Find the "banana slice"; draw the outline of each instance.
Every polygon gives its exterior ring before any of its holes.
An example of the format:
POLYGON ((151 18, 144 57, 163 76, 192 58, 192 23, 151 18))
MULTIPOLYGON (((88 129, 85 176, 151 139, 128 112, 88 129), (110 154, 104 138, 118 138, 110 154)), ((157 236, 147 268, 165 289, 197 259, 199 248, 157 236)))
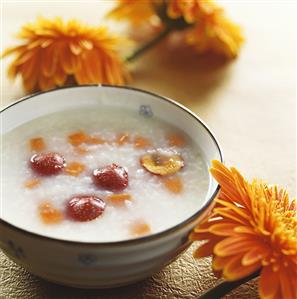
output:
POLYGON ((177 173, 184 165, 184 161, 181 156, 182 155, 172 152, 163 151, 159 150, 157 150, 148 153, 144 155, 140 158, 140 162, 143 167, 148 171, 153 174, 164 176, 171 175, 177 173))

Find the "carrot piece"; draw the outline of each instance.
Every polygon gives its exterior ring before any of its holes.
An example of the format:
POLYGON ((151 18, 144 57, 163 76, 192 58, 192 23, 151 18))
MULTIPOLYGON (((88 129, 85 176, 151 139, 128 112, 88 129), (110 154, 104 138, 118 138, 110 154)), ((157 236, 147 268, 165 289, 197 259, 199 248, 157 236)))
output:
POLYGON ((163 182, 166 188, 173 193, 181 193, 183 190, 183 184, 181 178, 177 176, 173 177, 163 178, 163 182))
POLYGON ((150 228, 149 224, 148 224, 142 220, 136 220, 130 227, 130 233, 134 236, 141 236, 149 234, 151 232, 151 228, 150 228))
POLYGON ((81 144, 86 142, 88 140, 89 136, 82 131, 78 131, 80 132, 76 132, 68 136, 68 139, 69 143, 75 146, 77 146, 81 145, 81 144))
POLYGON ((105 143, 105 140, 97 136, 98 137, 93 137, 91 136, 87 138, 86 143, 92 145, 102 144, 105 143))
POLYGON ((24 187, 30 189, 34 188, 41 184, 41 180, 39 179, 32 179, 30 180, 29 180, 24 183, 24 187))
POLYGON ((65 171, 66 173, 72 176, 78 176, 85 170, 85 166, 82 164, 78 162, 72 162, 70 163, 66 166, 65 171))
POLYGON ((131 200, 132 198, 133 197, 129 194, 113 194, 111 195, 110 195, 106 198, 109 200, 116 202, 121 202, 125 200, 131 200))
POLYGON ((122 133, 118 135, 116 139, 116 144, 118 144, 120 146, 124 144, 129 142, 129 134, 127 133, 122 133))
POLYGON ((134 140, 134 144, 135 148, 143 149, 144 148, 151 147, 152 145, 151 141, 148 139, 144 137, 140 136, 136 136, 134 140))
POLYGON ((175 133, 168 135, 168 137, 167 137, 169 145, 172 146, 182 147, 185 146, 186 142, 184 137, 182 135, 175 133))
POLYGON ((124 206, 126 200, 132 200, 132 196, 129 194, 111 194, 113 195, 109 195, 106 199, 112 204, 116 206, 124 206))
POLYGON ((46 146, 45 147, 45 143, 42 137, 35 137, 37 138, 32 138, 30 141, 30 146, 32 151, 34 151, 39 152, 44 150, 46 146))
POLYGON ((82 146, 76 146, 75 149, 76 153, 80 155, 85 155, 89 152, 88 149, 82 146))
POLYGON ((52 204, 48 202, 43 202, 39 207, 39 214, 41 218, 42 221, 46 224, 57 224, 61 222, 63 218, 62 213, 62 212, 54 207, 53 206, 52 204))

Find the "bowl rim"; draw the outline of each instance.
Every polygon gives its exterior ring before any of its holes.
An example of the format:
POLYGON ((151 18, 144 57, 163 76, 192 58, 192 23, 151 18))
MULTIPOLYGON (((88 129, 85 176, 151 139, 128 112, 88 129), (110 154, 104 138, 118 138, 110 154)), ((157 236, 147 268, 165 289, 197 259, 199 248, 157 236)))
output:
MULTIPOLYGON (((106 247, 126 245, 133 245, 145 242, 153 241, 164 237, 184 228, 192 223, 209 207, 220 190, 220 186, 216 182, 217 186, 211 195, 195 213, 181 222, 165 230, 142 237, 118 241, 98 242, 91 242, 67 240, 48 236, 26 230, 15 225, 0 218, 0 224, 1 224, 21 233, 28 234, 32 237, 55 242, 72 245, 106 247)), ((191 116, 196 121, 202 125, 216 145, 220 158, 220 162, 224 163, 223 151, 213 132, 208 127, 197 115, 183 105, 168 97, 157 94, 157 93, 129 86, 120 86, 108 84, 82 84, 84 85, 65 86, 44 91, 40 91, 23 97, 7 105, 0 110, 0 115, 5 111, 20 103, 40 95, 64 89, 72 89, 86 87, 116 88, 121 89, 130 90, 150 95, 165 101, 170 104, 179 108, 191 116)))

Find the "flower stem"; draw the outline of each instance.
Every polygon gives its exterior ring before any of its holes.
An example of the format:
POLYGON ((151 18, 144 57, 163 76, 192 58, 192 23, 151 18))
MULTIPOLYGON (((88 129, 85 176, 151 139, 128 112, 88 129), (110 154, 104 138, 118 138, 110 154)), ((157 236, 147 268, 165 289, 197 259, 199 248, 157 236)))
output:
POLYGON ((166 37, 174 28, 170 26, 166 26, 164 30, 160 32, 160 34, 155 37, 147 43, 142 46, 135 51, 129 56, 126 59, 127 62, 131 62, 132 61, 154 46, 166 37))
POLYGON ((221 298, 228 293, 242 284, 243 284, 259 276, 260 272, 260 270, 259 270, 242 279, 235 281, 225 281, 221 283, 213 288, 209 290, 197 298, 200 299, 217 299, 221 298))

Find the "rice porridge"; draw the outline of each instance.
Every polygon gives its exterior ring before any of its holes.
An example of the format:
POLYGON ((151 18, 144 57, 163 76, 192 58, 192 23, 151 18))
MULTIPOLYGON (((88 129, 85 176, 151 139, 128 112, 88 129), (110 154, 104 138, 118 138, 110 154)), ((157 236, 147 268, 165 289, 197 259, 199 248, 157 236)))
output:
POLYGON ((1 218, 23 229, 43 235, 66 240, 89 242, 102 242, 126 240, 162 231, 180 223, 195 213, 205 200, 209 183, 208 171, 199 149, 185 133, 168 124, 154 118, 146 118, 134 112, 107 108, 97 109, 86 108, 79 110, 70 110, 44 116, 17 127, 2 137, 1 218))

